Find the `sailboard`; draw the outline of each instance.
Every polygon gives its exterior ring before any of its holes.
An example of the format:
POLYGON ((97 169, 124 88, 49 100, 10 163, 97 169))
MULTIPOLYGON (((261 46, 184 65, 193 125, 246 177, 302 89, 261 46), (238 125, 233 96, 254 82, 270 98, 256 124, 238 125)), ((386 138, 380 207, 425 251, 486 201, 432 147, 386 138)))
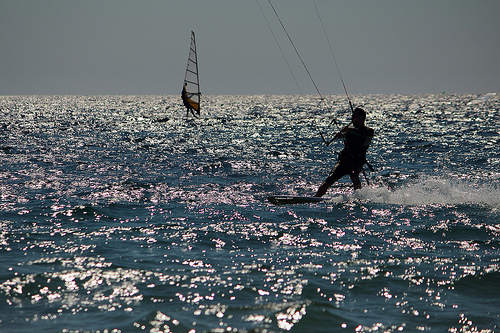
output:
POLYGON ((193 116, 200 115, 200 102, 201 96, 199 80, 198 67, 197 51, 196 46, 195 33, 191 30, 191 39, 185 75, 181 96, 183 103, 186 108, 188 117, 190 112, 191 112, 193 116))
POLYGON ((298 196, 280 195, 276 195, 278 196, 271 196, 267 197, 267 200, 271 203, 275 205, 299 204, 311 203, 315 203, 320 202, 325 200, 326 199, 320 197, 298 196))

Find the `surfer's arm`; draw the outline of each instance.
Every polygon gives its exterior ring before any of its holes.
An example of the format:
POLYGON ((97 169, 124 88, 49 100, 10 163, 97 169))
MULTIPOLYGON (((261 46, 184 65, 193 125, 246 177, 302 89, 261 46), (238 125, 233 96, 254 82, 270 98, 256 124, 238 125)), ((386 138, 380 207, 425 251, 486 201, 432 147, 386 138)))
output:
POLYGON ((333 141, 337 139, 341 139, 346 137, 349 125, 347 125, 340 131, 330 140, 326 140, 324 137, 322 132, 320 130, 320 134, 323 141, 326 145, 327 146, 329 146, 333 141))
POLYGON ((341 139, 346 137, 349 127, 349 125, 346 126, 336 134, 335 135, 332 140, 341 139))

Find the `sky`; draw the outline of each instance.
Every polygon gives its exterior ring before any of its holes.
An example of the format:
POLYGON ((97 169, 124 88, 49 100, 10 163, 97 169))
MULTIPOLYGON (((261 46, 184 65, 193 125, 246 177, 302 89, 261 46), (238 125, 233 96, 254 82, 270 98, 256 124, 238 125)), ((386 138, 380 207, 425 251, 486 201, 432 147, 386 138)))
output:
POLYGON ((301 94, 316 94, 315 83, 322 95, 343 94, 342 77, 349 94, 479 93, 500 92, 500 0, 492 0, 271 0, 313 80, 311 80, 266 0, 0 0, 0 95, 175 95, 180 93, 187 60, 191 29, 196 33, 201 89, 203 95, 301 94), (297 81, 297 85, 287 65, 287 60, 297 81), (334 58, 328 45, 328 39, 333 50, 334 58), (321 14, 319 18, 313 1, 321 14))

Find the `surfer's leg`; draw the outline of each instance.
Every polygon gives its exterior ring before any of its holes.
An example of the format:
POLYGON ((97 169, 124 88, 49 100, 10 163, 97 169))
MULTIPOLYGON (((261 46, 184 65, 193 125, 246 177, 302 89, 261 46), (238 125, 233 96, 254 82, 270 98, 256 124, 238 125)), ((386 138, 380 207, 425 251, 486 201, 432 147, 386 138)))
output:
POLYGON ((343 176, 347 174, 341 164, 338 162, 335 166, 330 173, 330 174, 318 189, 315 195, 313 196, 317 197, 321 197, 325 194, 329 187, 343 176))
POLYGON ((359 173, 352 172, 350 175, 350 178, 354 186, 354 189, 361 189, 361 182, 359 178, 359 173))
POLYGON ((333 182, 331 183, 326 180, 322 183, 322 184, 318 189, 315 195, 313 196, 318 197, 322 197, 326 192, 333 182))
POLYGON ((353 164, 349 173, 350 178, 354 186, 354 190, 361 189, 362 185, 360 180, 359 175, 362 170, 363 164, 359 163, 353 163, 353 164))

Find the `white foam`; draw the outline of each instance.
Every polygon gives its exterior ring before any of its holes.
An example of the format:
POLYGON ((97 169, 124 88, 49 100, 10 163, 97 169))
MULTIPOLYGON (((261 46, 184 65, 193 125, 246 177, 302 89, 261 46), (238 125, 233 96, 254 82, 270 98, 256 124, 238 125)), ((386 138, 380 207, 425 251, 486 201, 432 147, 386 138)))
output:
POLYGON ((487 93, 473 100, 468 103, 467 104, 467 105, 471 105, 478 104, 482 103, 496 96, 498 94, 494 93, 487 93))
POLYGON ((490 206, 496 209, 500 208, 500 189, 498 184, 479 183, 479 181, 456 179, 452 179, 437 177, 421 177, 417 181, 403 185, 394 189, 382 186, 365 187, 348 195, 342 196, 351 199, 357 199, 380 203, 406 205, 452 204, 477 204, 490 206))

